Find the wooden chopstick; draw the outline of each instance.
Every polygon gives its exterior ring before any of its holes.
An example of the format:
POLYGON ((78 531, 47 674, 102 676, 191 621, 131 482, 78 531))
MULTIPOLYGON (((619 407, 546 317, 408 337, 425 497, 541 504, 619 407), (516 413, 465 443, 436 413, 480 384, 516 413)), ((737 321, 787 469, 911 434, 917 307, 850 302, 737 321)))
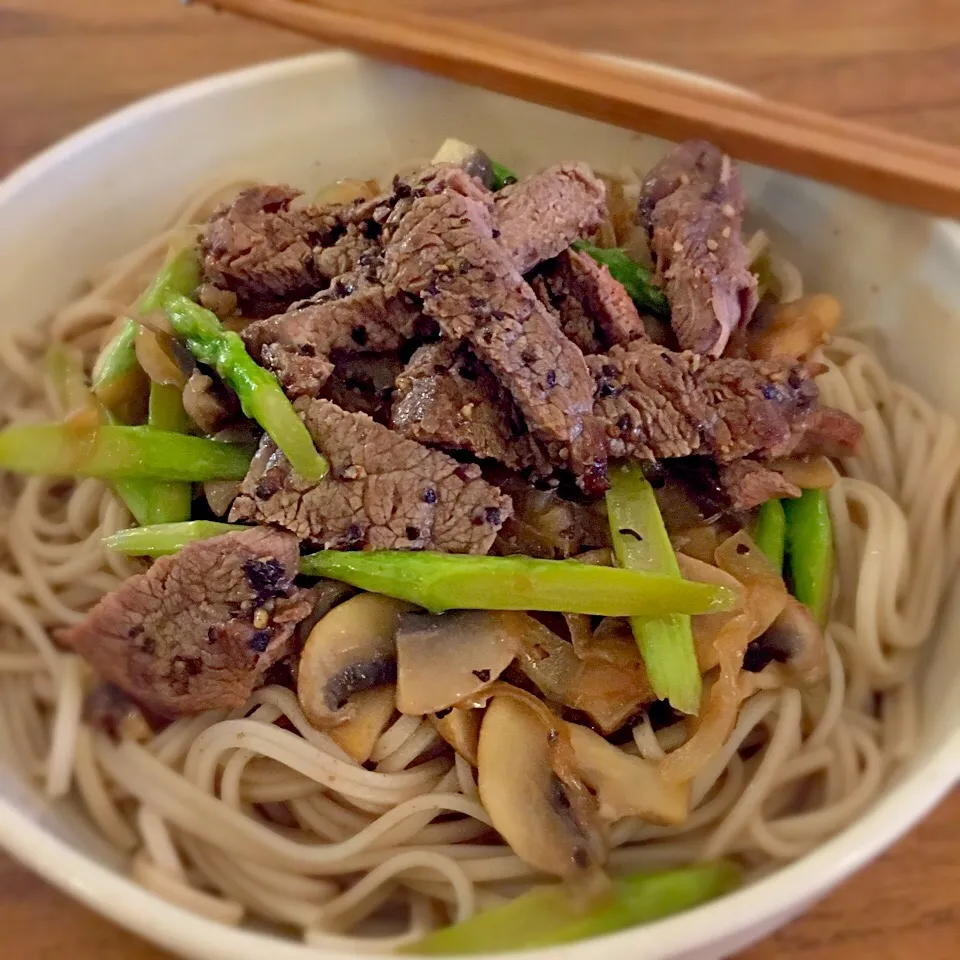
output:
POLYGON ((580 54, 551 44, 519 37, 481 26, 399 10, 378 0, 197 0, 206 5, 282 27, 380 59, 674 141, 698 137, 708 139, 738 159, 832 183, 891 202, 917 207, 947 216, 960 216, 960 151, 793 106, 702 87, 580 54))

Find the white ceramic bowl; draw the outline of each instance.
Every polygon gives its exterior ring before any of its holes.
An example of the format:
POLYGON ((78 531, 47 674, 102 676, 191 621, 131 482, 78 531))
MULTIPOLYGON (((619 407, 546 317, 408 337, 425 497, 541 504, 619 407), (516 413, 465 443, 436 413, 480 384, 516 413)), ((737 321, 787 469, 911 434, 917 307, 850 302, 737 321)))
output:
MULTIPOLYGON (((649 165, 665 145, 650 138, 408 71, 373 65, 344 54, 320 54, 228 74, 143 101, 68 139, 11 176, 0 188, 0 323, 37 324, 72 293, 92 269, 154 233, 184 197, 208 178, 231 172, 285 180, 310 188, 339 177, 379 175, 407 160, 428 157, 447 134, 477 143, 511 167, 526 170, 561 159, 584 159, 602 168, 649 165)), ((892 367, 931 399, 960 415, 960 231, 957 226, 774 172, 747 168, 745 174, 752 214, 802 270, 812 286, 831 291, 842 299, 848 316, 872 324, 881 331, 892 367)), ((858 822, 808 856, 741 892, 675 918, 594 941, 523 955, 540 959, 596 960, 616 955, 642 960, 715 960, 755 941, 791 918, 891 843, 929 810, 960 776, 960 602, 949 601, 928 666, 922 745, 908 770, 858 822)), ((196 960, 305 960, 318 954, 295 942, 221 926, 168 904, 129 881, 111 855, 69 805, 50 806, 13 770, 0 768, 0 844, 35 870, 93 908, 172 951, 196 960)), ((331 960, 353 960, 353 954, 325 954, 331 960)))

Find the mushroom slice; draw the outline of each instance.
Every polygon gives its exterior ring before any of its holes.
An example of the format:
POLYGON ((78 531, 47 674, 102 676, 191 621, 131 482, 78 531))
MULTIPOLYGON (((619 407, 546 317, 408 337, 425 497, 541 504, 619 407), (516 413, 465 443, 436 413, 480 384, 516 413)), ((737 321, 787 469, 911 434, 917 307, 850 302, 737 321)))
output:
POLYGON ((564 725, 557 719, 557 729, 549 729, 538 714, 519 699, 496 695, 486 710, 481 727, 478 754, 478 786, 481 800, 495 828, 518 856, 536 869, 564 878, 573 878, 601 865, 607 856, 602 827, 590 798, 562 780, 554 770, 554 743, 563 733, 558 730, 564 725))
POLYGON ((407 613, 400 618, 396 639, 398 673, 397 680, 397 706, 402 713, 417 715, 436 713, 473 696, 497 679, 514 658, 517 647, 517 636, 522 624, 522 614, 468 610, 437 614, 407 613))
POLYGON ((378 740, 391 721, 396 711, 395 700, 395 686, 391 685, 363 691, 354 694, 349 700, 350 718, 338 726, 330 728, 327 733, 337 744, 359 764, 363 764, 369 759, 378 740))
POLYGON ((651 687, 647 673, 635 643, 621 644, 608 643, 605 650, 614 660, 595 658, 581 659, 573 645, 530 616, 522 614, 524 626, 520 635, 522 643, 518 659, 522 671, 540 690, 547 699, 587 714, 605 734, 614 732, 645 705, 657 699, 651 687))
POLYGON ((487 189, 492 189, 494 182, 493 166, 490 157, 482 150, 475 146, 454 138, 448 138, 443 143, 432 159, 432 163, 450 163, 460 167, 468 174, 480 180, 487 189))
POLYGON ((811 685, 823 680, 827 673, 828 666, 826 648, 822 631, 810 611, 795 598, 790 596, 783 610, 770 626, 748 646, 744 661, 744 669, 750 672, 759 672, 772 661, 779 663, 784 673, 802 685, 811 685))
POLYGON ((684 822, 689 814, 690 791, 688 783, 669 783, 660 776, 658 765, 641 757, 629 755, 586 727, 570 723, 568 727, 569 738, 577 768, 584 781, 596 794, 601 818, 609 823, 630 815, 658 825, 676 826, 684 822))
POLYGON ((478 747, 483 711, 479 709, 463 708, 459 707, 431 715, 429 720, 440 735, 459 755, 474 767, 478 764, 478 747))
POLYGON ((374 594, 360 594, 333 608, 311 630, 300 657, 297 678, 298 699, 308 719, 319 728, 334 727, 351 719, 356 712, 349 701, 355 694, 395 682, 397 674, 395 637, 399 615, 414 609, 411 604, 374 594))

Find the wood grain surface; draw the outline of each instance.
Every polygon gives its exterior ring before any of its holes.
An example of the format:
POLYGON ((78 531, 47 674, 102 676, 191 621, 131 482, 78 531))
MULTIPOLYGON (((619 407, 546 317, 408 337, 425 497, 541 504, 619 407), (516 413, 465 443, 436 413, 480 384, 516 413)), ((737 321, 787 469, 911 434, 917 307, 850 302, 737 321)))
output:
MULTIPOLYGON (((955 0, 405 0, 413 5, 584 48, 638 56, 710 74, 772 96, 954 144, 960 144, 960 3, 955 0)), ((175 0, 0 0, 0 175, 70 131, 145 94, 213 72, 312 49, 307 41, 196 10, 185 12, 175 0)), ((960 954, 960 795, 958 791, 896 847, 802 918, 742 956, 741 960, 955 960, 960 954)), ((0 956, 22 960, 162 960, 163 954, 87 911, 0 854, 0 956)))

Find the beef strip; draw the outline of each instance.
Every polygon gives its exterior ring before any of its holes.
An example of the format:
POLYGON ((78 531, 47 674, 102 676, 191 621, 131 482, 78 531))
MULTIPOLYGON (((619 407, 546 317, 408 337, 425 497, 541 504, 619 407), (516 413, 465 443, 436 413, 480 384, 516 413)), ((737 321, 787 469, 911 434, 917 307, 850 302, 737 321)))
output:
POLYGON ((637 341, 628 348, 615 347, 606 355, 586 358, 597 382, 595 411, 607 425, 610 456, 648 460, 689 456, 695 454, 712 456, 718 463, 729 463, 747 456, 776 457, 792 453, 808 434, 808 423, 831 424, 829 438, 822 428, 816 439, 821 443, 833 442, 851 452, 862 429, 855 421, 840 412, 813 409, 818 393, 814 378, 823 368, 784 357, 761 361, 724 358, 712 361, 691 352, 675 353, 657 345, 637 341))
POLYGON ((568 463, 586 491, 598 493, 605 489, 606 464, 602 426, 591 416, 593 383, 581 351, 564 336, 554 318, 536 298, 494 236, 494 225, 488 206, 474 198, 461 182, 471 179, 455 168, 439 172, 424 196, 416 198, 397 227, 384 253, 385 281, 422 298, 424 313, 437 321, 443 334, 451 340, 466 339, 513 397, 532 430, 551 450, 551 457, 568 463))
POLYGON ((343 230, 336 208, 291 208, 292 201, 300 195, 298 190, 282 185, 262 185, 243 190, 233 202, 216 213, 208 224, 201 241, 204 282, 219 288, 233 292, 248 315, 261 316, 275 311, 277 306, 316 291, 322 282, 315 263, 314 248, 332 243, 343 230))
POLYGON ((757 279, 749 270, 748 255, 741 236, 743 197, 739 174, 729 157, 705 141, 691 141, 677 146, 650 171, 643 185, 638 215, 650 234, 652 255, 664 281, 665 291, 671 307, 671 323, 681 347, 712 356, 720 356, 732 332, 748 322, 757 304, 757 279))
POLYGON ((782 474, 755 460, 744 459, 721 465, 719 471, 719 480, 733 508, 739 510, 750 510, 771 499, 799 497, 802 493, 801 489, 790 481, 782 474))
POLYGON ((418 348, 397 380, 392 415, 393 428, 409 439, 443 448, 468 452, 481 459, 493 459, 512 469, 544 474, 550 470, 545 453, 528 431, 519 410, 491 372, 480 362, 466 344, 445 341, 418 348))
POLYGON ((607 267, 599 264, 586 254, 571 249, 563 252, 552 262, 544 265, 540 276, 532 285, 541 301, 546 302, 556 311, 564 334, 586 353, 596 353, 615 344, 626 345, 634 340, 647 338, 643 322, 631 298, 622 285, 612 277, 607 267))
POLYGON ((231 511, 231 520, 274 524, 321 548, 357 549, 361 547, 403 549, 431 549, 453 553, 486 553, 512 508, 509 498, 481 478, 479 466, 460 464, 447 455, 401 437, 365 415, 345 412, 329 401, 302 398, 294 403, 316 444, 330 460, 330 474, 315 484, 299 479, 269 439, 265 438, 231 511))
POLYGON ((63 632, 62 641, 84 657, 101 676, 150 709, 167 716, 241 706, 258 685, 266 669, 291 651, 296 625, 310 613, 310 604, 293 582, 298 566, 298 543, 293 535, 263 526, 189 544, 176 555, 159 558, 146 573, 130 577, 118 589, 101 599, 82 623, 63 632))
POLYGON ((346 354, 337 357, 333 373, 327 381, 321 396, 349 412, 363 412, 379 422, 389 427, 391 418, 391 405, 397 380, 404 368, 404 362, 399 351, 381 354, 346 354))
POLYGON ((602 223, 606 212, 606 187, 584 164, 568 164, 549 168, 504 188, 495 195, 496 212, 500 233, 499 240, 520 273, 525 274, 541 262, 557 256, 575 240, 592 234, 602 223))
POLYGON ((293 310, 251 324, 242 332, 244 342, 252 356, 275 372, 290 397, 318 395, 335 367, 331 358, 335 351, 384 353, 395 350, 414 335, 421 314, 413 299, 393 293, 354 274, 340 278, 310 301, 294 305, 293 310))

